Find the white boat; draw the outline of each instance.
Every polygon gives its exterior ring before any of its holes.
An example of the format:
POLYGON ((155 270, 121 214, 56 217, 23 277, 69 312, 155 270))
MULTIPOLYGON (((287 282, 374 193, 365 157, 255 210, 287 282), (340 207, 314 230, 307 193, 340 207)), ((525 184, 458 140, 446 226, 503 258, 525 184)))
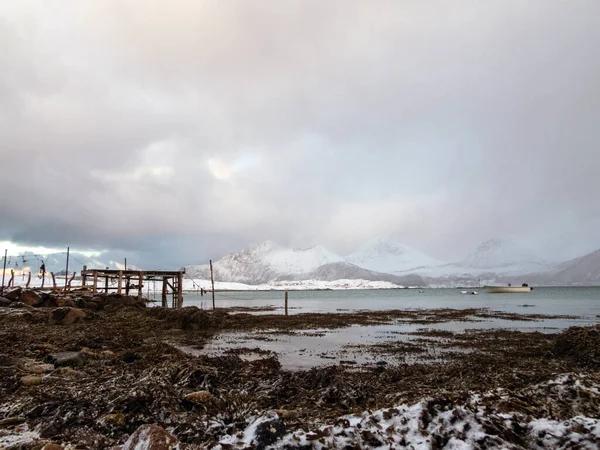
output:
POLYGON ((497 293, 527 293, 531 292, 532 288, 527 285, 521 286, 486 286, 487 291, 492 294, 497 293))

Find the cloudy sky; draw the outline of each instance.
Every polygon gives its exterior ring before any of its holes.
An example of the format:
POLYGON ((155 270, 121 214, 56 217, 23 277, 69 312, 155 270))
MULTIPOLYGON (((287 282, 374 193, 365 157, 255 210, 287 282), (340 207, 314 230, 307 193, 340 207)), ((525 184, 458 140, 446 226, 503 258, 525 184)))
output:
POLYGON ((128 255, 144 266, 175 266, 202 261, 268 238, 297 248, 320 244, 340 253, 349 252, 369 238, 388 235, 442 260, 459 260, 485 239, 504 236, 533 243, 545 254, 573 253, 600 247, 600 126, 600 3, 596 0, 461 1, 342 0, 200 1, 124 0, 52 1, 0 0, 0 239, 13 246, 108 250, 111 255, 128 255))

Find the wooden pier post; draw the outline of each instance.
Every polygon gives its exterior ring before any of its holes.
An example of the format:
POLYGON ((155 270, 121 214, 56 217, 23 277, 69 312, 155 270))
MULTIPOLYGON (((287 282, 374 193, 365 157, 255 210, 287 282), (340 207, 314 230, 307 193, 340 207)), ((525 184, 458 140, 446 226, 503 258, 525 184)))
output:
POLYGON ((43 289, 45 284, 45 276, 46 272, 45 269, 45 265, 43 265, 44 269, 42 271, 42 276, 41 289, 43 289))
POLYGON ((138 300, 142 301, 143 291, 143 284, 144 274, 141 270, 138 275, 138 284, 139 282, 138 289, 138 300))
MULTIPOLYGON (((109 278, 107 274, 105 277, 105 286, 104 288, 105 294, 108 294, 108 288, 109 278)), ((108 268, 110 267, 106 267, 106 270, 110 269, 108 268)))
POLYGON ((130 277, 128 276, 126 276, 125 294, 127 296, 129 296, 130 288, 130 277))
POLYGON ((82 269, 82 287, 85 288, 86 286, 87 274, 86 276, 87 269, 87 265, 84 265, 82 269))
POLYGON ((286 290, 285 295, 285 315, 288 316, 288 293, 286 290))
POLYGON ((92 292, 95 294, 97 293, 97 286, 98 276, 97 272, 94 271, 93 280, 92 292))
POLYGON ((73 273, 68 283, 67 288, 67 292, 70 292, 71 286, 73 281, 76 276, 76 272, 73 272, 73 273))
POLYGON ((212 264, 212 260, 209 260, 210 266, 211 279, 212 291, 212 296, 213 310, 216 308, 215 303, 215 296, 214 281, 213 268, 212 264))
POLYGON ((30 288, 29 287, 31 280, 31 271, 29 271, 28 274, 28 279, 26 284, 26 288, 30 288))
POLYGON ((54 272, 51 272, 51 274, 53 285, 53 289, 56 290, 56 281, 54 272))
POLYGON ((183 302, 183 273, 180 272, 178 276, 178 294, 177 292, 178 300, 178 308, 182 308, 183 302))
POLYGON ((118 295, 122 295, 122 287, 123 275, 123 271, 120 270, 118 276, 118 284, 117 291, 118 295))
POLYGON ((163 277, 162 286, 162 296, 161 298, 162 302, 162 306, 163 308, 167 308, 167 283, 168 279, 167 277, 163 277))

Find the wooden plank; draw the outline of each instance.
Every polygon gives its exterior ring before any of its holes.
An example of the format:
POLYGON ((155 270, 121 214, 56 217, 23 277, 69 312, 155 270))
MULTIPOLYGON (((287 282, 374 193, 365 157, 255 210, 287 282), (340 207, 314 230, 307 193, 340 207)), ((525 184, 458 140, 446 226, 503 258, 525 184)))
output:
POLYGON ((178 277, 178 308, 182 308, 183 304, 183 273, 180 273, 178 277))
POLYGON ((93 282, 92 291, 95 295, 97 292, 97 286, 98 276, 97 272, 94 272, 93 277, 93 282))
POLYGON ((118 284, 117 291, 118 295, 122 295, 122 290, 123 272, 121 271, 119 271, 118 280, 118 284))
POLYGON ((138 300, 140 300, 141 302, 143 295, 143 288, 144 272, 140 271, 138 275, 138 300))

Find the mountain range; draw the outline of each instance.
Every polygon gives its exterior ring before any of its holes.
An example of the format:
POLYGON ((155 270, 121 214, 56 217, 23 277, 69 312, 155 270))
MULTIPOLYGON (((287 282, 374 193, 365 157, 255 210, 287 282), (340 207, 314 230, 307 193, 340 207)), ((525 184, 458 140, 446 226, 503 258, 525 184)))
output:
MULTIPOLYGON (((539 285, 587 285, 600 283, 600 250, 567 262, 548 261, 506 239, 491 239, 481 244, 464 260, 450 263, 437 260, 417 250, 388 238, 377 238, 366 243, 353 253, 345 256, 338 255, 321 246, 304 249, 292 249, 267 241, 238 252, 226 255, 213 265, 215 281, 234 282, 255 285, 276 282, 309 280, 332 281, 343 279, 359 279, 373 281, 386 281, 402 286, 423 286, 440 287, 473 286, 480 284, 529 282, 539 285)), ((185 267, 188 276, 200 279, 210 279, 210 267, 206 264, 185 267)))

